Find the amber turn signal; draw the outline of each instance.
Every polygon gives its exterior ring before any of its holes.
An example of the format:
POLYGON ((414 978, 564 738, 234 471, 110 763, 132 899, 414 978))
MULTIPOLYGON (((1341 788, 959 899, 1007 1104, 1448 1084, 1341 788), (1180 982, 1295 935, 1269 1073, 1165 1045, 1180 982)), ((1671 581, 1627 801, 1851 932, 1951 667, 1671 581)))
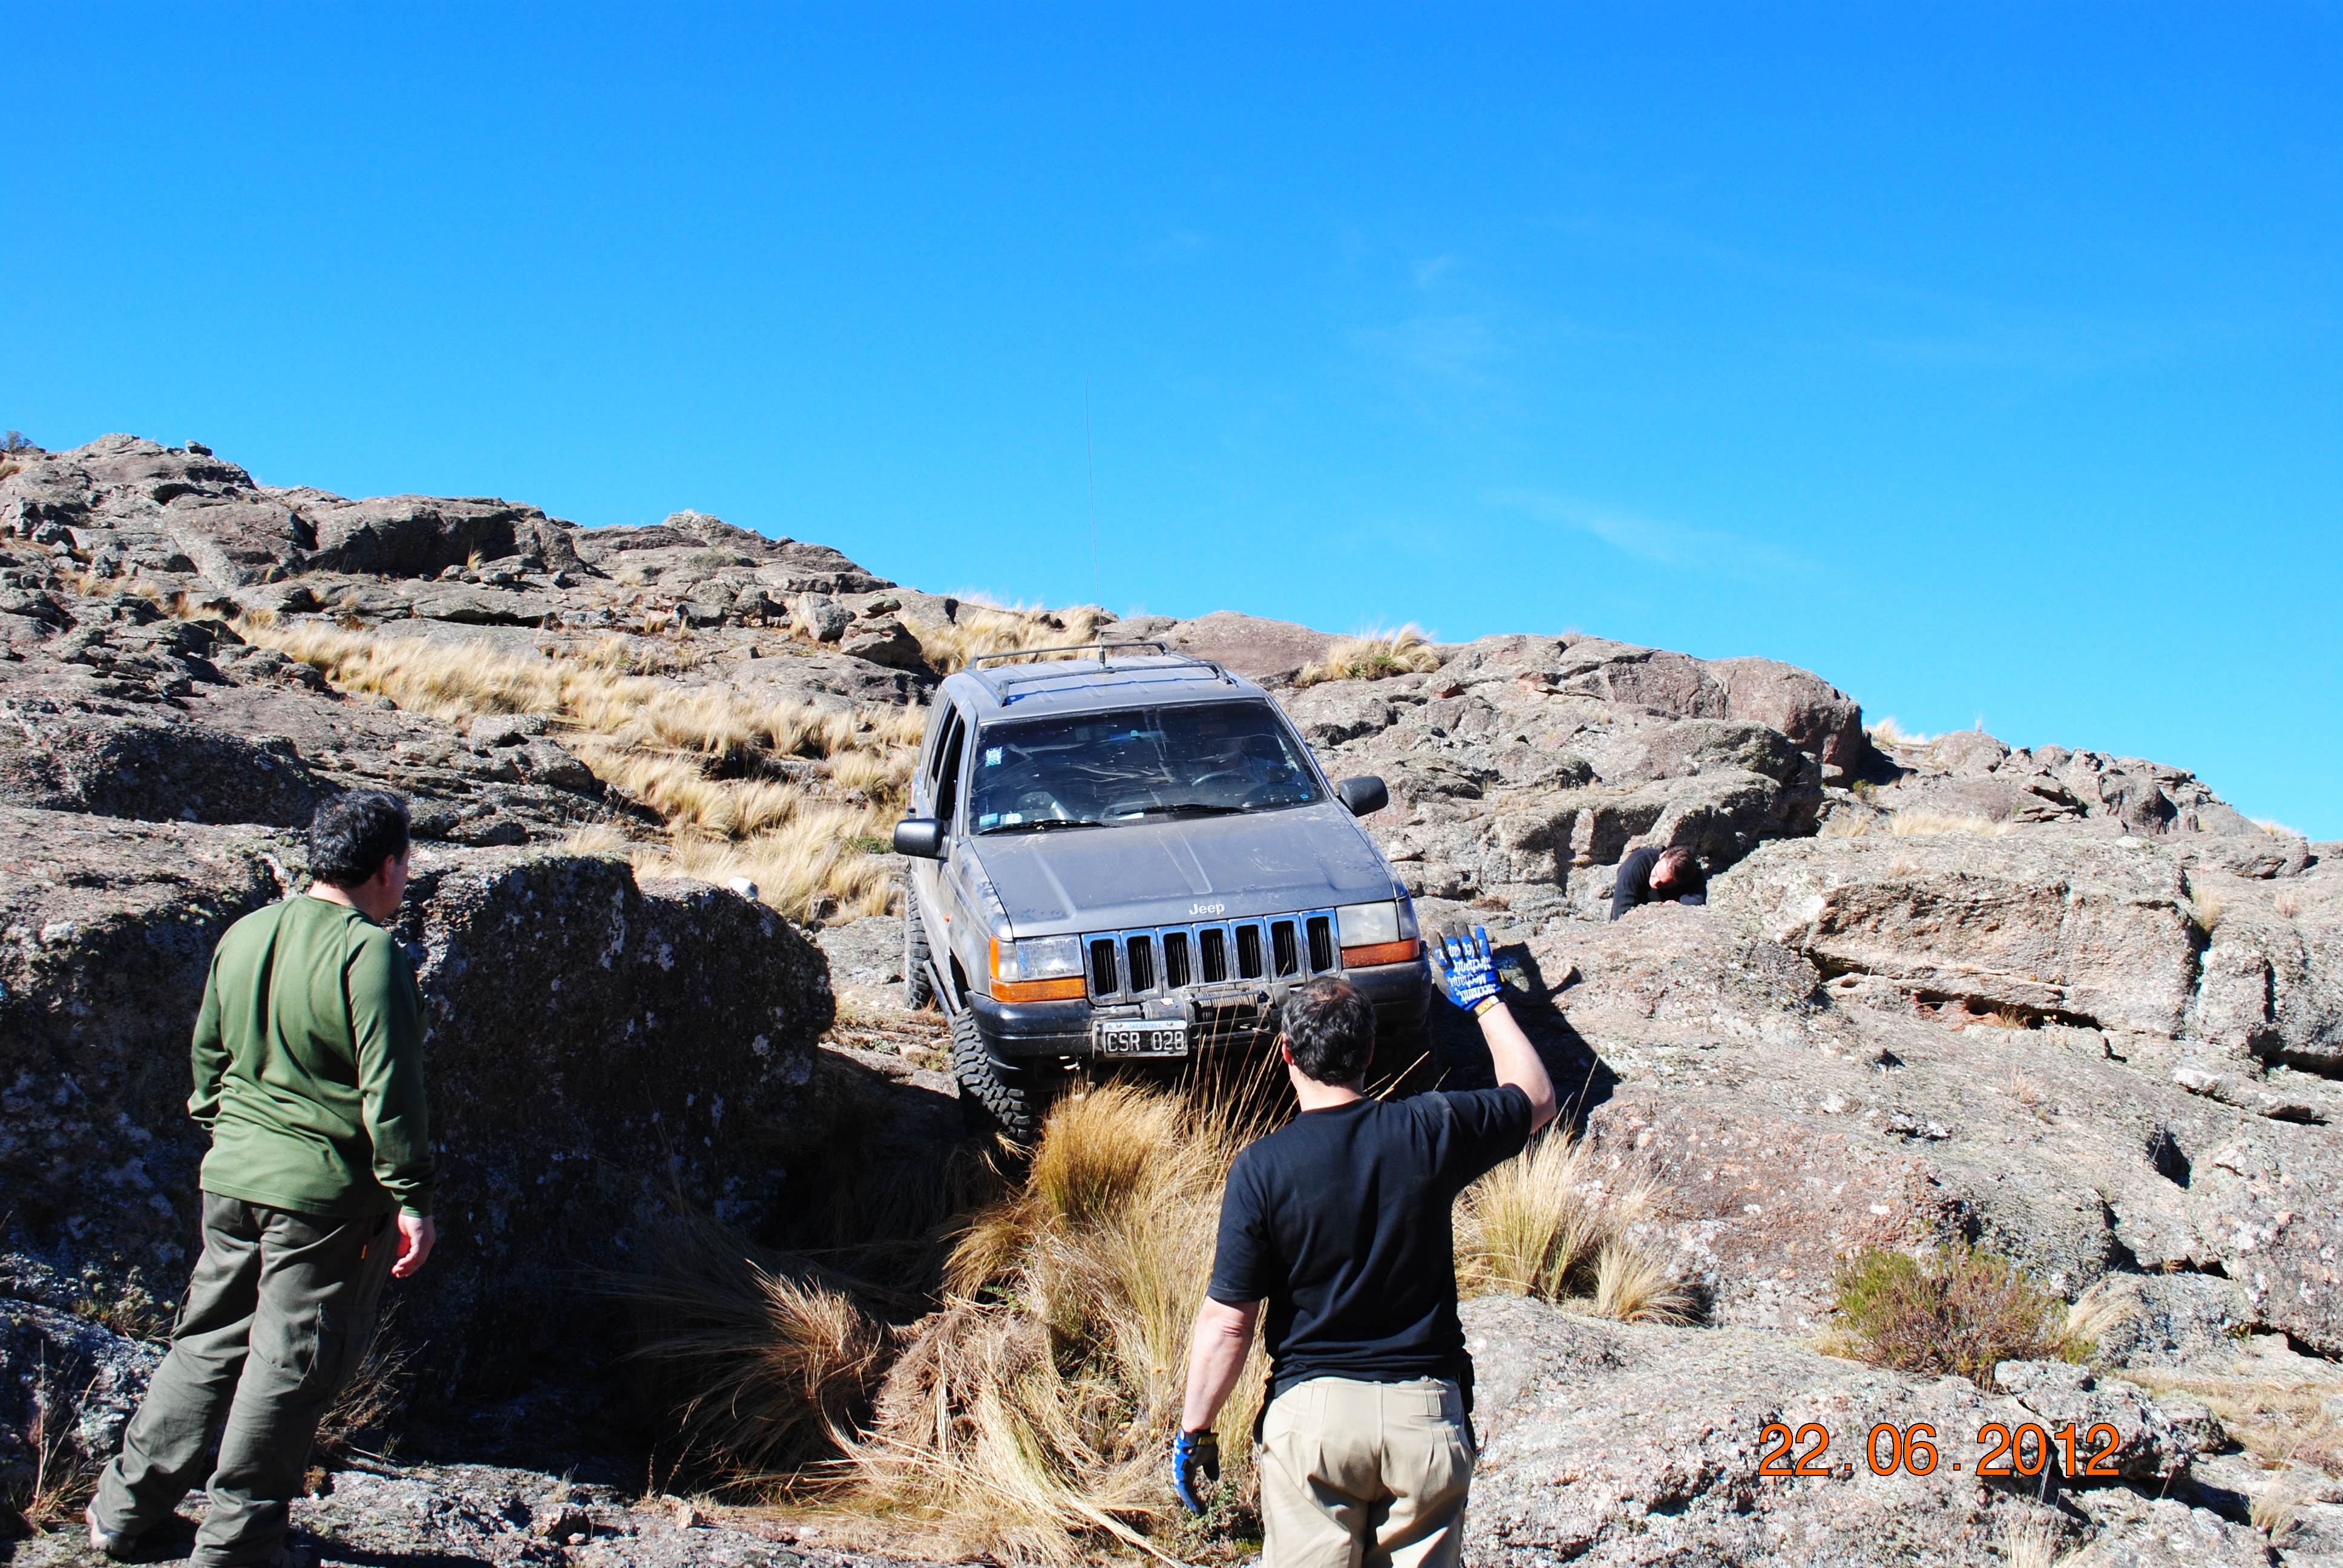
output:
POLYGON ((1421 950, 1421 941, 1411 939, 1397 941, 1342 948, 1343 965, 1346 969, 1411 961, 1418 957, 1421 950))
POLYGON ((1081 1000, 1087 995, 1087 982, 1083 977, 1076 977, 1024 981, 992 980, 991 990, 994 1000, 1010 1002, 1027 1002, 1066 1000, 1081 1000))

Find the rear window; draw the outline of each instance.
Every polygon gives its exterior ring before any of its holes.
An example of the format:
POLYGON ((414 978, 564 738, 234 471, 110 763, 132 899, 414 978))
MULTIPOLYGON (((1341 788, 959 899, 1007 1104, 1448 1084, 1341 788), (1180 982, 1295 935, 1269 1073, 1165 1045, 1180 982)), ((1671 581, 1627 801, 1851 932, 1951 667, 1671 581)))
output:
POLYGON ((1183 816, 1228 815, 1275 810, 1315 802, 1322 797, 1307 759, 1268 702, 1257 700, 1198 705, 1136 708, 1061 718, 997 723, 981 730, 971 762, 970 821, 977 833, 1126 825, 1183 816))

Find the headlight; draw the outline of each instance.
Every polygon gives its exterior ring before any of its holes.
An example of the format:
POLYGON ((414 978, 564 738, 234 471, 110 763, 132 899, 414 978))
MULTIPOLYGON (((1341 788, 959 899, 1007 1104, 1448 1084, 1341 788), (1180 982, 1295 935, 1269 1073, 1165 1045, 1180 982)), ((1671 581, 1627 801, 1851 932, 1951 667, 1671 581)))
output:
POLYGON ((1394 900, 1340 907, 1335 910, 1343 965, 1347 969, 1409 962, 1419 958, 1421 951, 1412 906, 1394 900))
POLYGON ((1397 901, 1399 919, 1399 935, 1402 940, 1418 939, 1421 935, 1420 926, 1412 896, 1401 890, 1397 901))
POLYGON ((1021 981, 1082 976, 1084 968, 1081 938, 1069 935, 1018 940, 995 940, 992 946, 994 977, 1002 980, 1021 981))
POLYGON ((994 940, 991 944, 991 995, 998 1000, 1012 1002, 1082 1000, 1088 994, 1081 938, 1070 935, 1019 940, 994 940))

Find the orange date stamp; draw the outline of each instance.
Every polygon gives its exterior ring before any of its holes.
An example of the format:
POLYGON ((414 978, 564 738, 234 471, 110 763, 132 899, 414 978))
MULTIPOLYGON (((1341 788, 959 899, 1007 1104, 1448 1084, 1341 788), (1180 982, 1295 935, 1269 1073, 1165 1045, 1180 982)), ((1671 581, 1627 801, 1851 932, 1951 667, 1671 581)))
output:
MULTIPOLYGON (((2031 1422, 2013 1428, 1997 1421, 1982 1424, 1975 1439, 1981 1451, 1971 1466, 1954 1459, 1949 1469, 1986 1477, 2035 1477, 2064 1457, 2058 1472, 2067 1480, 2116 1479, 2122 1473, 2113 1462, 2123 1442, 2116 1427, 2101 1422, 2079 1432, 2071 1422, 2053 1430, 2031 1422)), ((1837 1471, 1825 1458, 1833 1435, 1819 1422, 1796 1427, 1774 1422, 1762 1428, 1757 1476, 1774 1478, 1834 1478, 1837 1471)), ((1873 1425, 1865 1442, 1865 1457, 1874 1473, 1885 1477, 1900 1471, 1916 1475, 1934 1474, 1942 1461, 1936 1427, 1924 1422, 1901 1427, 1889 1423, 1873 1425)))

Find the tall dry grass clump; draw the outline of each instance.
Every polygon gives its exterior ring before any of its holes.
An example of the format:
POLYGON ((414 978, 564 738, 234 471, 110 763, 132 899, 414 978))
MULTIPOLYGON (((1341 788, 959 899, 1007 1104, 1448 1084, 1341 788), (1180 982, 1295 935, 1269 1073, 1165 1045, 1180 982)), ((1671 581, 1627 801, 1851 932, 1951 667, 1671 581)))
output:
POLYGON ((1098 606, 1052 611, 1034 608, 992 606, 963 600, 950 621, 910 624, 910 628, 920 644, 923 659, 940 675, 954 674, 980 657, 1090 644, 1114 618, 1098 606))
POLYGON ((2223 1429, 2266 1467, 2278 1470, 2293 1463, 2315 1467, 2329 1476, 2343 1478, 2343 1422, 2334 1412, 2343 1405, 2343 1376, 2328 1362, 2299 1356, 2264 1357, 2239 1355, 2229 1365, 2198 1371, 2152 1367, 2127 1367, 2123 1375, 2156 1394, 2178 1394, 2203 1403, 2220 1422, 2223 1429))
POLYGON ((746 1245, 711 1219, 684 1211, 649 1238, 637 1271, 609 1278, 604 1288, 635 1320, 640 1347, 633 1354, 652 1402, 665 1410, 685 1442, 677 1460, 726 1481, 759 1483, 835 1452, 841 1433, 854 1429, 863 1417, 888 1345, 887 1333, 843 1289, 746 1245))
MULTIPOLYGON (((851 1451, 870 1500, 950 1527, 971 1545, 1023 1561, 1068 1562, 1099 1536, 1145 1548, 1147 1530, 1170 1515, 1162 1464, 1183 1397, 1187 1342, 1212 1266, 1222 1185, 1244 1137, 1231 1118, 1188 1097, 1118 1084, 1060 1104, 1047 1123, 1021 1187, 972 1218, 950 1260, 950 1302, 910 1347, 880 1397, 872 1432, 851 1451)), ((1258 1346, 1220 1427, 1237 1491, 1249 1491, 1249 1434, 1264 1383, 1258 1346)))
POLYGON ((1332 642, 1323 658, 1305 665, 1295 678, 1295 685, 1302 687, 1335 680, 1383 678, 1403 674, 1433 671, 1442 666, 1442 656, 1412 623, 1394 631, 1371 631, 1332 642))
POLYGON ((241 622, 246 638, 315 667, 337 689, 387 697, 398 706, 460 724, 489 715, 538 715, 560 726, 570 748, 600 779, 656 809, 668 828, 668 841, 634 849, 640 872, 755 881, 764 900, 799 918, 884 913, 895 897, 896 876, 877 851, 900 810, 925 719, 922 710, 880 704, 842 710, 799 701, 760 702, 723 686, 684 686, 644 672, 660 667, 618 637, 582 653, 531 657, 474 642, 357 630, 314 621, 286 623, 253 617, 241 622))
POLYGON ((1458 1201, 1456 1244, 1460 1291, 1466 1295, 1518 1294, 1572 1304, 1622 1322, 1686 1323, 1695 1316, 1697 1303, 1634 1237, 1633 1229, 1648 1215, 1655 1194, 1648 1183, 1632 1178, 1611 1191, 1595 1170, 1588 1148, 1559 1126, 1534 1141, 1522 1156, 1497 1167, 1467 1190, 1458 1201))

